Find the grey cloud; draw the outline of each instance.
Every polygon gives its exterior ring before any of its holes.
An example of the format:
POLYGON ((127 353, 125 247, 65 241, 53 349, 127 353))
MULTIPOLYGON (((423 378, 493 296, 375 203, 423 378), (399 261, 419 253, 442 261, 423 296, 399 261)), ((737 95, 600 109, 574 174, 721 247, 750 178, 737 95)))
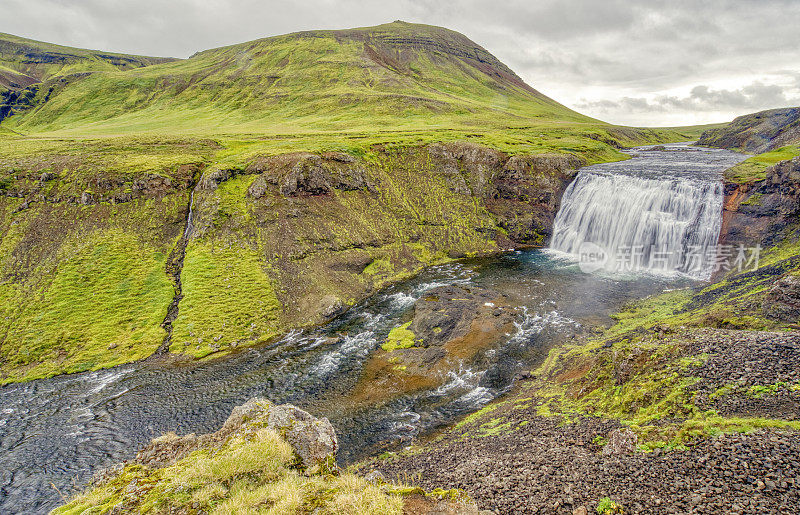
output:
POLYGON ((733 90, 723 89, 712 89, 705 85, 700 85, 693 87, 688 96, 660 96, 651 101, 645 98, 624 97, 616 101, 603 100, 599 101, 585 101, 579 104, 579 108, 612 112, 617 110, 646 112, 651 111, 666 111, 679 110, 717 112, 729 110, 746 110, 754 111, 774 107, 781 107, 800 103, 800 98, 790 98, 786 93, 785 89, 776 85, 766 85, 759 82, 754 82, 741 88, 733 90))

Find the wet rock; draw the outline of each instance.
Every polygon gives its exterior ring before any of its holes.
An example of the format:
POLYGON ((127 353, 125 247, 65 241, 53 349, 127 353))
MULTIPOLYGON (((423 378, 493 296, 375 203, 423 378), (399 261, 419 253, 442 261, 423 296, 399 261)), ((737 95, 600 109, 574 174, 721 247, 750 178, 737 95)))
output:
POLYGON ((608 442, 603 448, 602 455, 618 455, 633 454, 636 450, 636 446, 638 442, 638 438, 636 434, 628 428, 624 428, 620 429, 616 429, 609 434, 608 442))
MULTIPOLYGON (((435 388, 445 383, 451 370, 469 367, 479 362, 486 367, 486 352, 504 340, 506 334, 512 331, 515 318, 511 309, 499 309, 508 307, 508 299, 496 291, 476 287, 444 286, 430 290, 414 304, 413 319, 392 331, 380 350, 371 357, 353 394, 357 402, 378 402, 423 389, 435 388)), ((500 387, 509 384, 513 378, 508 367, 493 367, 484 376, 481 384, 500 387)))

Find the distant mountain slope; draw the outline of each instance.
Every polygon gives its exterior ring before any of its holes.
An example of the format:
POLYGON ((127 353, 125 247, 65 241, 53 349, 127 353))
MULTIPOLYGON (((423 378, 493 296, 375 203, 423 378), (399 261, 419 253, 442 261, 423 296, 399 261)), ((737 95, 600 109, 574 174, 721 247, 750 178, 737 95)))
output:
POLYGON ((171 61, 175 59, 138 56, 74 48, 36 41, 0 32, 0 120, 17 109, 22 109, 32 106, 38 92, 37 85, 60 77, 63 83, 67 77, 72 79, 91 72, 127 70, 171 61))
POLYGON ((125 132, 167 129, 200 132, 210 130, 262 131, 265 126, 287 129, 342 130, 365 128, 497 126, 541 124, 556 121, 598 123, 592 119, 576 113, 533 89, 490 53, 461 34, 440 27, 396 22, 375 27, 346 30, 300 32, 204 51, 186 60, 122 72, 112 71, 97 74, 64 88, 41 106, 15 121, 18 128, 37 132, 70 129, 91 125, 93 131, 125 132))
POLYGON ((794 143, 800 142, 800 107, 767 110, 738 117, 726 126, 709 130, 703 133, 698 141, 698 145, 742 150, 747 152, 761 153, 773 150, 794 143))

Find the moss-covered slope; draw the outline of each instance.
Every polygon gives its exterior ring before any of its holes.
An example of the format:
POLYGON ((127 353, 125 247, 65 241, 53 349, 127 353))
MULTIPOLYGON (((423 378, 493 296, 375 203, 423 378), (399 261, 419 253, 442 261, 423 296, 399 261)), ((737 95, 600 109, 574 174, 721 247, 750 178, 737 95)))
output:
POLYGON ((794 107, 783 108, 763 111, 738 117, 725 126, 710 129, 702 134, 698 141, 698 145, 741 150, 746 152, 759 153, 769 152, 793 143, 800 141, 800 108, 794 107))
POLYGON ((211 150, 206 144, 183 141, 141 142, 136 145, 118 146, 110 142, 75 144, 56 143, 2 147, 2 176, 0 204, 0 299, 0 382, 90 369, 141 359, 155 352, 165 335, 161 325, 175 290, 166 269, 167 261, 184 227, 191 186, 197 179, 211 150))

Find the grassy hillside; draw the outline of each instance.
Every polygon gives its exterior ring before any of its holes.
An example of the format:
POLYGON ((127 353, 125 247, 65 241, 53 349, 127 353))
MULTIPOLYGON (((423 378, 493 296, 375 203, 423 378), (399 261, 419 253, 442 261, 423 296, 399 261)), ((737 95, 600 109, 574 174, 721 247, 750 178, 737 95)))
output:
POLYGON ((738 117, 728 124, 721 127, 709 129, 701 135, 698 144, 707 146, 739 150, 758 154, 771 151, 792 144, 800 142, 800 107, 788 107, 762 111, 738 117))
POLYGON ((122 71, 175 60, 170 58, 158 58, 121 54, 74 48, 36 41, 0 32, 0 121, 9 116, 23 112, 43 103, 63 89, 68 84, 80 80, 93 73, 105 71, 122 71))
POLYGON ((244 132, 291 133, 326 130, 365 130, 525 126, 568 122, 573 123, 597 123, 536 92, 487 51, 460 34, 438 27, 397 22, 375 27, 354 30, 299 32, 201 52, 189 59, 136 70, 96 74, 56 94, 45 105, 15 121, 17 131, 55 131, 71 133, 125 133, 133 131, 244 132))
POLYGON ((10 82, 17 82, 26 86, 25 81, 42 82, 53 77, 86 72, 127 70, 174 60, 170 58, 149 57, 74 48, 37 41, 0 32, 0 87, 12 87, 10 82))
POLYGON ((743 184, 763 180, 768 168, 782 161, 789 160, 800 155, 800 143, 779 148, 760 154, 756 155, 729 169, 725 173, 726 180, 739 184, 743 184))

